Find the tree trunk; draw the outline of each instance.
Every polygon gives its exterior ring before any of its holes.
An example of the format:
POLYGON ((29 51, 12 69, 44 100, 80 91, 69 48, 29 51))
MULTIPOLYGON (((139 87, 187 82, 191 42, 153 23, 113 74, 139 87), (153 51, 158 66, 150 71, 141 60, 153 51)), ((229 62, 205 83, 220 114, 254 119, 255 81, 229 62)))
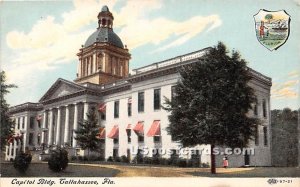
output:
POLYGON ((216 174, 216 170, 215 155, 213 150, 215 146, 215 145, 211 144, 211 172, 212 174, 216 174))

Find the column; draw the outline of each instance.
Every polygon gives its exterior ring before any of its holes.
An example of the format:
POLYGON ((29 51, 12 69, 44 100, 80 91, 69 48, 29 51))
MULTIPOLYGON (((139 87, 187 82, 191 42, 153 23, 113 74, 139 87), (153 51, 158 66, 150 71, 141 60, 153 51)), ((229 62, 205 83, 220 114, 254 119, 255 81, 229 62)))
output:
POLYGON ((93 67, 92 68, 93 59, 91 55, 89 58, 89 67, 90 65, 89 70, 89 75, 91 75, 93 70, 92 71, 93 67))
POLYGON ((42 130, 41 143, 44 144, 45 142, 45 133, 46 123, 47 111, 44 111, 43 115, 43 119, 42 130))
POLYGON ((4 146, 6 147, 5 158, 5 160, 10 160, 8 159, 9 155, 8 154, 9 150, 9 146, 8 145, 4 146))
POLYGON ((12 147, 12 143, 9 143, 9 152, 10 152, 9 156, 12 156, 13 154, 12 147))
POLYGON ((66 108, 65 111, 66 109, 65 122, 64 137, 64 144, 69 143, 69 109, 67 104, 65 107, 66 108))
POLYGON ((48 144, 49 146, 53 144, 53 140, 52 142, 53 136, 53 109, 50 109, 49 112, 49 127, 48 140, 48 144))
POLYGON ((76 141, 75 137, 76 135, 74 129, 75 131, 76 129, 77 131, 78 125, 78 107, 76 102, 74 105, 74 119, 73 130, 74 128, 73 132, 72 130, 73 136, 73 147, 74 149, 77 145, 77 141, 76 141))
POLYGON ((27 143, 27 138, 28 124, 28 118, 26 115, 24 118, 25 123, 24 128, 25 131, 23 139, 24 140, 23 143, 23 147, 22 147, 24 152, 25 152, 25 148, 26 148, 28 144, 27 143))
POLYGON ((58 147, 60 144, 60 133, 61 119, 61 110, 58 106, 57 111, 57 116, 56 131, 56 140, 55 142, 58 147))
POLYGON ((17 141, 18 140, 14 140, 13 143, 14 143, 13 150, 13 157, 17 156, 16 155, 17 141))
POLYGON ((93 56, 93 72, 94 74, 97 70, 97 64, 96 61, 97 63, 96 58, 96 53, 94 53, 93 56))
POLYGON ((89 107, 89 103, 85 102, 84 105, 83 116, 84 114, 83 119, 86 120, 87 120, 87 115, 86 114, 88 111, 89 107))

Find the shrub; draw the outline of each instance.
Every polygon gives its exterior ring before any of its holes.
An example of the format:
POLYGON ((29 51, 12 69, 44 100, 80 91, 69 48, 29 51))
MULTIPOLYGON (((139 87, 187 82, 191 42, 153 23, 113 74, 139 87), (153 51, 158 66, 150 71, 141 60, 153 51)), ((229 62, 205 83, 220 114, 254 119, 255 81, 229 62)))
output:
POLYGON ((143 159, 143 163, 146 164, 152 164, 152 158, 150 157, 144 157, 143 159))
POLYGON ((189 159, 187 162, 187 167, 200 167, 200 163, 199 159, 189 159))
POLYGON ((177 163, 179 159, 180 158, 172 157, 168 159, 168 165, 178 166, 177 165, 179 164, 177 163))
POLYGON ((121 162, 121 158, 118 156, 114 158, 114 161, 117 162, 121 162))
POLYGON ((202 163, 201 162, 200 167, 205 168, 209 168, 210 167, 209 163, 202 163))
POLYGON ((168 165, 169 162, 168 159, 164 158, 158 158, 159 164, 162 165, 168 165))
POLYGON ((160 164, 160 160, 159 159, 161 158, 157 157, 153 157, 152 160, 152 164, 156 164, 154 165, 160 164))
POLYGON ((92 155, 87 159, 90 161, 97 161, 98 157, 94 155, 92 155))
POLYGON ((76 156, 71 156, 71 160, 73 161, 78 159, 77 158, 76 156))
POLYGON ((129 163, 129 160, 127 156, 123 155, 121 157, 121 162, 128 163, 129 163))
POLYGON ((66 150, 62 149, 56 149, 58 150, 53 150, 51 153, 50 158, 48 162, 49 169, 56 172, 59 172, 65 169, 68 165, 68 152, 66 150))
POLYGON ((186 167, 187 165, 187 160, 185 159, 178 159, 177 162, 177 166, 180 167, 186 167))
POLYGON ((109 156, 107 160, 109 162, 113 162, 113 157, 111 156, 109 156))
POLYGON ((193 163, 192 159, 188 159, 190 160, 187 160, 187 167, 193 167, 193 163))
POLYGON ((104 161, 106 159, 102 156, 99 156, 95 159, 98 161, 104 161))
POLYGON ((135 164, 136 162, 138 164, 143 163, 144 160, 143 155, 139 154, 137 154, 133 160, 135 164))
POLYGON ((18 170, 20 172, 25 173, 28 168, 30 163, 31 163, 32 156, 29 154, 23 153, 23 152, 19 154, 18 154, 15 159, 14 162, 14 168, 18 170))

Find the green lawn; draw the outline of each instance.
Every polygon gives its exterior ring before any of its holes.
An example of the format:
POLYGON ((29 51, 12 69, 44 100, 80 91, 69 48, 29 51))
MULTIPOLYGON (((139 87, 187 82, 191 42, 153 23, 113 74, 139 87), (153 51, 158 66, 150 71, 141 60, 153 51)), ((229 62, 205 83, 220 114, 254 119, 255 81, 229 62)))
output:
POLYGON ((57 173, 50 170, 47 163, 31 163, 28 169, 24 175, 20 173, 14 168, 12 163, 1 163, 1 177, 112 177, 116 176, 119 172, 118 170, 110 168, 99 167, 89 166, 81 166, 71 165, 69 164, 65 171, 59 172, 57 173))
POLYGON ((48 169, 48 163, 31 163, 28 170, 27 170, 26 174, 22 174, 15 170, 12 163, 6 163, 1 163, 1 176, 4 177, 227 177, 296 177, 300 177, 300 168, 292 167, 267 167, 245 168, 230 168, 226 169, 222 168, 217 168, 217 174, 214 175, 210 174, 210 168, 184 168, 172 167, 144 165, 119 164, 111 163, 102 163, 98 162, 92 163, 70 163, 66 170, 62 172, 57 173, 52 171, 48 169))
POLYGON ((194 176, 198 176, 217 177, 300 177, 300 168, 290 167, 258 167, 256 168, 252 168, 251 170, 243 171, 235 171, 228 173, 221 173, 223 172, 218 173, 215 175, 205 172, 190 172, 188 173, 194 176))

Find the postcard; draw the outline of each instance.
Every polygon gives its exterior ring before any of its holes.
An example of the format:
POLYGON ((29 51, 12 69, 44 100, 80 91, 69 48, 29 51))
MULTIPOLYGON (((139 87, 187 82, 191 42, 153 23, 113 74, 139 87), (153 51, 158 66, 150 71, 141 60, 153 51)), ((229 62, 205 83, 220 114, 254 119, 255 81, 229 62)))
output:
POLYGON ((0 17, 1 145, 0 186, 8 186, 154 186, 299 186, 300 180, 300 96, 300 0, 227 1, 211 0, 192 0, 188 1, 170 0, 129 0, 17 1, 0 0, 0 17))

